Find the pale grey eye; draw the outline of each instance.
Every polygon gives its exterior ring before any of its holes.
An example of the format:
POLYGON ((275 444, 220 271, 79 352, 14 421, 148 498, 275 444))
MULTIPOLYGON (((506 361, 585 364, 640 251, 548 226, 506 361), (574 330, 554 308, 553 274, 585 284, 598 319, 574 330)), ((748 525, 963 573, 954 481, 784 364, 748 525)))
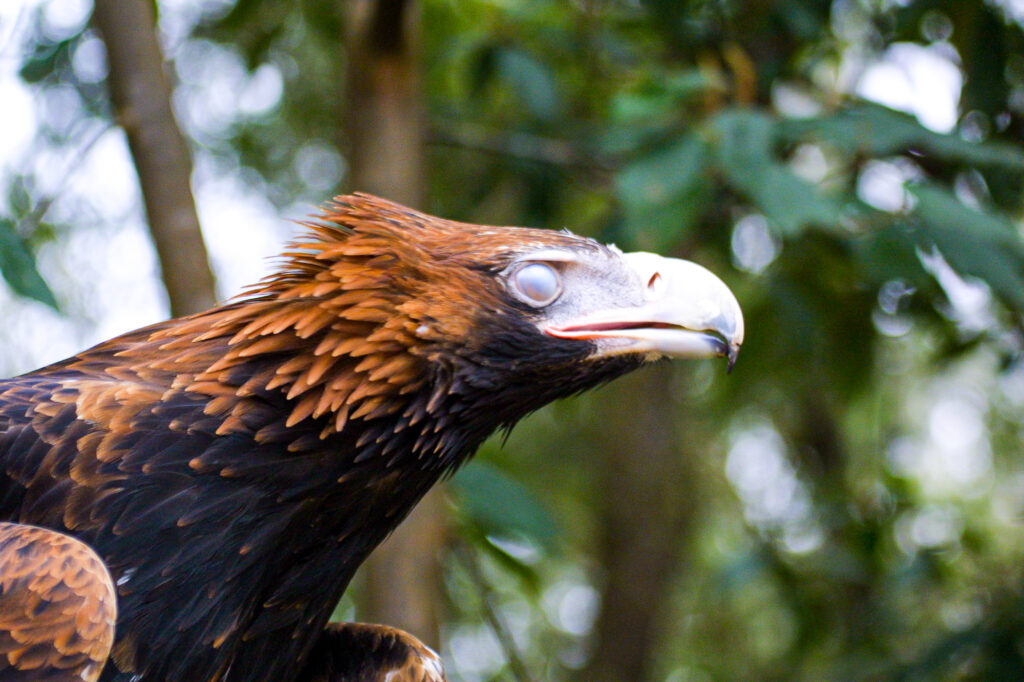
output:
POLYGON ((536 306, 542 306, 552 303, 561 293, 561 283, 559 273, 552 267, 543 263, 529 263, 516 270, 513 275, 512 281, 521 299, 536 306))

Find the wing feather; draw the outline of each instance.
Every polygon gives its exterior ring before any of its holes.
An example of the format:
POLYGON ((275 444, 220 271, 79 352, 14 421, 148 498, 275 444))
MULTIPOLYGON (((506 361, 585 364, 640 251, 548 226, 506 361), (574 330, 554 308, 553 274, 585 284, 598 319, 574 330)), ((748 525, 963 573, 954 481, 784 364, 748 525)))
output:
POLYGON ((331 623, 323 632, 309 658, 310 664, 299 680, 303 682, 445 682, 446 678, 441 660, 437 653, 409 633, 388 626, 360 623, 331 623))
POLYGON ((93 550, 80 541, 52 530, 20 524, 0 523, 0 678, 7 680, 35 680, 89 682, 97 680, 113 643, 116 614, 114 586, 107 568, 93 550))

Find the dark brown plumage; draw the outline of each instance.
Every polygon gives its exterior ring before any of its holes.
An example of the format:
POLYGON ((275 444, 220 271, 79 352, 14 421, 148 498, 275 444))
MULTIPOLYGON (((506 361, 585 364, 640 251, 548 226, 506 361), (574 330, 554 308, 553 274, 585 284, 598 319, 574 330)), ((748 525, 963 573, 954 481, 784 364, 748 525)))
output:
POLYGON ((302 678, 306 682, 338 682, 342 681, 375 682, 437 682, 444 679, 442 662, 438 654, 407 633, 387 626, 356 623, 335 623, 329 625, 319 637, 309 656, 309 663, 302 678))
POLYGON ((530 229, 473 226, 434 218, 373 197, 358 194, 332 203, 284 256, 276 272, 238 299, 208 311, 127 333, 57 364, 0 383, 0 518, 66 532, 94 548, 117 583, 118 629, 103 680, 371 680, 364 671, 404 665, 432 672, 429 658, 412 637, 352 624, 326 627, 328 617, 356 568, 438 478, 454 470, 489 434, 556 398, 587 389, 658 357, 728 355, 732 361, 744 334, 738 304, 722 283, 700 267, 647 254, 626 254, 572 234, 530 229))

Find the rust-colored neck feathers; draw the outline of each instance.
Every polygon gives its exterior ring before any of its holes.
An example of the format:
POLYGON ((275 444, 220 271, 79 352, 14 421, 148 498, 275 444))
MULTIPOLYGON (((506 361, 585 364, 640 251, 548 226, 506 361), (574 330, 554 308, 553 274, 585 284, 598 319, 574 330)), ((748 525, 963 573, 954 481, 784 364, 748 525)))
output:
MULTIPOLYGON (((482 228, 431 217, 373 197, 358 195, 328 206, 318 221, 305 223, 309 231, 290 245, 277 271, 233 301, 203 313, 151 327, 141 343, 115 349, 119 356, 147 362, 147 369, 174 373, 173 387, 210 396, 207 415, 223 417, 218 434, 243 430, 247 406, 241 399, 271 391, 283 393, 292 404, 285 426, 324 417, 321 439, 341 431, 350 420, 376 418, 406 410, 405 423, 413 424, 435 408, 445 391, 443 364, 452 339, 466 339, 474 323, 474 308, 499 309, 486 269, 490 261, 498 263, 511 247, 491 243, 483 253, 478 235, 482 228), (432 399, 410 405, 399 397, 430 390, 432 399)), ((539 232, 549 241, 553 232, 539 232)))

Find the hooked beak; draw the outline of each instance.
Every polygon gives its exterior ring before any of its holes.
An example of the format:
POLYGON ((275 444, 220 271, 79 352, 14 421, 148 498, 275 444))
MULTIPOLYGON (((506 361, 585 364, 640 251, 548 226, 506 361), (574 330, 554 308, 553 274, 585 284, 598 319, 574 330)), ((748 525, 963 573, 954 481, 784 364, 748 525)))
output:
POLYGON ((729 371, 733 367, 744 338, 744 324, 741 310, 735 296, 719 278, 701 266, 685 260, 666 258, 651 253, 638 252, 622 254, 627 266, 636 272, 644 289, 644 302, 638 306, 603 309, 564 324, 548 326, 542 331, 558 338, 592 340, 597 344, 599 356, 630 354, 686 358, 727 357, 729 371))

